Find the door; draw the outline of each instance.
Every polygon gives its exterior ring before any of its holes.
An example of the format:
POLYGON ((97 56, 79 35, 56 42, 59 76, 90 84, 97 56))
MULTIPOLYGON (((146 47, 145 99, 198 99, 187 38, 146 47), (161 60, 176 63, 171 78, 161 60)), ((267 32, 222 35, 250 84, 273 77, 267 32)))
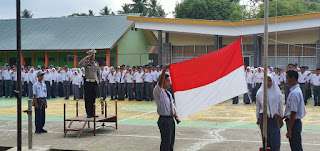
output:
POLYGON ((247 68, 250 64, 250 57, 243 57, 244 64, 247 68))

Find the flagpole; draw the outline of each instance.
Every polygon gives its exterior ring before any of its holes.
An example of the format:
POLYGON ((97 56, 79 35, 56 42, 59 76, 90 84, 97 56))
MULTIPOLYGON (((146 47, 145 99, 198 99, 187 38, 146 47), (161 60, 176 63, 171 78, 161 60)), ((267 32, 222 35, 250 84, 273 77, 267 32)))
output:
POLYGON ((265 0, 264 3, 264 10, 265 8, 264 15, 264 84, 263 91, 264 89, 263 104, 263 150, 266 151, 267 151, 267 84, 268 86, 267 81, 268 81, 267 74, 268 69, 267 69, 268 51, 268 23, 269 5, 269 0, 265 0))

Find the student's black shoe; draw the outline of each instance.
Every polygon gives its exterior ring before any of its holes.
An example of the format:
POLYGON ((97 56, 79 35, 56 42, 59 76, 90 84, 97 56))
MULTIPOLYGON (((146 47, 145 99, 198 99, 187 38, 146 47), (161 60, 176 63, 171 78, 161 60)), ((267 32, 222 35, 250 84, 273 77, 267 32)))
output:
POLYGON ((47 131, 43 129, 42 130, 41 132, 43 133, 47 133, 47 131))
POLYGON ((41 131, 35 131, 36 134, 41 134, 43 132, 41 131))
POLYGON ((87 115, 87 118, 91 118, 92 116, 91 115, 87 115))

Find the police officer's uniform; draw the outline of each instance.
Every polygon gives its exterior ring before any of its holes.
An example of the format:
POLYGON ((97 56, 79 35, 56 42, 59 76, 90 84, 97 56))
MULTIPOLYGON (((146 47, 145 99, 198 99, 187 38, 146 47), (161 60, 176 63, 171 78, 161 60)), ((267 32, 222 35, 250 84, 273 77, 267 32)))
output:
MULTIPOLYGON (((85 68, 85 81, 84 85, 85 97, 85 104, 87 116, 89 118, 93 117, 93 105, 94 105, 97 93, 96 94, 98 85, 101 80, 99 65, 97 61, 90 62, 90 61, 84 58, 79 62, 79 66, 81 66, 85 68)), ((91 50, 86 53, 89 55, 95 55, 96 51, 97 50, 91 50)))

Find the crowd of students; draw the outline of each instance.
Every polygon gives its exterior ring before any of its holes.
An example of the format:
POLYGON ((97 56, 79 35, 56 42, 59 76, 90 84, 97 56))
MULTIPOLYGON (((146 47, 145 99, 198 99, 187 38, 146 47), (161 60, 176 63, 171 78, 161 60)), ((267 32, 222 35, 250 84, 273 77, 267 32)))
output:
MULTIPOLYGON (((158 66, 151 66, 147 65, 143 66, 134 66, 132 67, 123 65, 115 68, 105 66, 100 68, 101 78, 97 91, 97 97, 105 100, 107 97, 111 97, 111 100, 123 100, 127 97, 129 101, 135 100, 140 101, 144 100, 149 101, 154 100, 152 91, 161 72, 164 67, 158 66)), ((47 68, 39 66, 35 67, 30 66, 28 67, 22 66, 21 76, 22 82, 22 96, 32 98, 32 87, 37 81, 36 73, 39 71, 45 72, 43 81, 46 85, 47 93, 47 99, 59 97, 64 97, 67 101, 72 94, 74 100, 84 99, 84 81, 85 73, 84 68, 68 68, 68 66, 60 67, 55 67, 51 65, 47 68)), ((14 90, 16 89, 17 79, 17 70, 16 66, 4 65, 6 66, 0 67, 0 75, 2 78, 0 82, 0 96, 8 97, 12 98, 14 95, 14 90)))

